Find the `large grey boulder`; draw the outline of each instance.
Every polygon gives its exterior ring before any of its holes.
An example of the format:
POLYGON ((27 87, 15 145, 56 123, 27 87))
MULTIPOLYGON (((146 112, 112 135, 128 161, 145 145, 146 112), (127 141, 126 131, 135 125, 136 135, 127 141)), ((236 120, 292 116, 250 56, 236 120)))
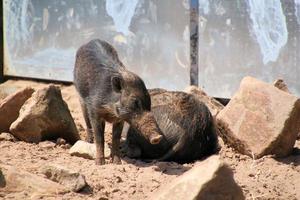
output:
POLYGON ((19 116, 15 122, 10 126, 10 132, 16 137, 21 140, 28 142, 33 142, 37 143, 43 140, 51 139, 55 139, 59 137, 63 138, 67 141, 73 144, 80 139, 76 126, 67 105, 62 98, 61 92, 59 88, 53 85, 49 85, 45 87, 36 91, 25 103, 21 108, 19 116))
POLYGON ((258 158, 270 154, 282 157, 290 154, 296 141, 297 134, 300 129, 300 100, 296 97, 275 87, 271 84, 268 84, 251 77, 245 77, 241 82, 240 87, 227 106, 218 114, 217 119, 220 135, 226 143, 237 149, 241 153, 258 158))
POLYGON ((23 89, 19 90, 12 94, 8 96, 4 99, 0 101, 0 132, 8 132, 9 130, 10 125, 18 118, 20 109, 28 98, 30 98, 32 94, 34 91, 34 89, 28 87, 23 89))
POLYGON ((201 162, 197 162, 193 168, 186 172, 182 175, 178 177, 168 184, 164 185, 156 191, 154 191, 154 195, 148 199, 163 200, 224 200, 228 199, 233 200, 240 200, 245 199, 243 193, 241 189, 234 180, 232 171, 225 163, 220 160, 219 156, 212 156, 201 162))

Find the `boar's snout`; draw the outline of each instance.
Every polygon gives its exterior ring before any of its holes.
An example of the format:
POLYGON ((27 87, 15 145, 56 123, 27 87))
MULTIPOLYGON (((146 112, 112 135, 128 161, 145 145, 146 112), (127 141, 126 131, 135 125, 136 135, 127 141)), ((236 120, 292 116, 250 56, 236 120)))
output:
POLYGON ((163 138, 162 135, 153 135, 155 136, 151 136, 150 139, 150 143, 153 144, 158 144, 161 140, 163 138))
POLYGON ((150 112, 144 112, 139 115, 138 115, 133 119, 132 119, 130 125, 131 123, 132 127, 138 130, 151 144, 158 144, 161 140, 163 137, 160 129, 158 126, 153 114, 150 112))

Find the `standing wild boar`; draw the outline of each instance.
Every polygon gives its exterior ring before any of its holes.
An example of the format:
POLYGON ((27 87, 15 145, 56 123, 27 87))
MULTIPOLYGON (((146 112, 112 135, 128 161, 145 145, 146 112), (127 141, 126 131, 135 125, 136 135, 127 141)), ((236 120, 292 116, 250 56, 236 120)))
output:
POLYGON ((212 116, 209 110, 205 104, 195 98, 193 95, 182 92, 172 92, 160 89, 149 90, 152 103, 152 112, 162 132, 163 136, 162 140, 156 144, 152 144, 143 138, 141 133, 133 127, 130 127, 123 150, 126 155, 131 158, 154 159, 162 161, 173 161, 181 163, 190 162, 215 153, 218 149, 218 141, 214 121, 212 116))
POLYGON ((112 150, 111 155, 113 163, 120 163, 119 152, 119 146, 122 129, 124 121, 128 122, 131 126, 138 130, 142 133, 146 140, 153 144, 159 143, 162 137, 159 129, 153 115, 150 111, 151 107, 151 100, 144 83, 137 75, 127 70, 119 59, 116 50, 107 42, 95 39, 80 47, 77 52, 74 73, 74 84, 79 94, 82 109, 87 127, 88 141, 92 142, 94 137, 96 145, 96 164, 104 164, 104 137, 105 121, 112 123, 113 125, 112 150))

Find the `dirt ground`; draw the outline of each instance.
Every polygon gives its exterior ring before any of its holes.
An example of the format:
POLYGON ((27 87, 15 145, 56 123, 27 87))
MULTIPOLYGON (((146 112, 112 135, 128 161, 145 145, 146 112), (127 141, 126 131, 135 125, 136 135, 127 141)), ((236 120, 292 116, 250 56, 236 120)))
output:
MULTIPOLYGON (((0 144, 0 162, 18 167, 28 171, 42 176, 40 170, 42 166, 51 163, 59 164, 68 168, 80 171, 84 175, 89 186, 80 193, 73 192, 45 199, 96 199, 100 200, 111 199, 128 199, 137 200, 144 199, 151 196, 159 186, 166 184, 192 167, 194 163, 181 165, 173 162, 163 162, 145 163, 141 161, 125 158, 122 161, 122 165, 108 164, 101 166, 96 166, 93 160, 88 160, 80 157, 70 156, 67 149, 60 147, 49 141, 42 142, 38 144, 33 144, 22 142, 14 142, 2 141, 0 144)), ((247 156, 236 153, 220 141, 222 148, 219 153, 222 159, 232 167, 235 180, 241 187, 247 199, 278 199, 287 200, 300 199, 300 140, 296 142, 294 151, 292 155, 286 158, 280 159, 276 159, 270 156, 255 160, 247 156)), ((85 138, 84 121, 82 116, 76 91, 73 86, 61 85, 63 97, 67 103, 83 140, 85 138)), ((36 88, 42 87, 46 84, 30 81, 23 81, 10 80, 0 86, 10 92, 22 87, 29 86, 36 88)), ((12 194, 0 193, 0 199, 25 199, 29 197, 27 193, 12 194)), ((106 125, 106 138, 108 143, 110 143, 109 136, 111 132, 111 126, 106 125)))

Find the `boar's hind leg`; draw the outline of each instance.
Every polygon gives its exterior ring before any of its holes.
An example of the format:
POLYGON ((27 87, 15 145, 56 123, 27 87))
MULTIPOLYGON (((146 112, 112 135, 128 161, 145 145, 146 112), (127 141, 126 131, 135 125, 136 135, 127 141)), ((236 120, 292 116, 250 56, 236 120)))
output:
POLYGON ((173 160, 176 156, 177 153, 186 145, 186 141, 187 139, 186 135, 183 135, 175 145, 164 155, 158 159, 156 160, 161 161, 169 161, 173 160))
POLYGON ((86 123, 87 130, 87 134, 86 141, 90 143, 93 143, 93 138, 94 140, 92 128, 89 117, 86 105, 85 104, 82 99, 81 101, 80 99, 80 102, 84 118, 84 119, 86 123))
POLYGON ((120 144, 121 135, 123 127, 124 122, 120 122, 118 123, 114 123, 113 126, 113 130, 112 145, 112 149, 111 154, 112 162, 118 164, 120 164, 121 163, 120 156, 119 148, 120 144))
POLYGON ((95 143, 96 145, 96 163, 97 165, 101 165, 105 164, 104 149, 104 137, 105 123, 104 119, 101 118, 97 112, 91 112, 90 114, 89 112, 89 117, 93 130, 95 143))

